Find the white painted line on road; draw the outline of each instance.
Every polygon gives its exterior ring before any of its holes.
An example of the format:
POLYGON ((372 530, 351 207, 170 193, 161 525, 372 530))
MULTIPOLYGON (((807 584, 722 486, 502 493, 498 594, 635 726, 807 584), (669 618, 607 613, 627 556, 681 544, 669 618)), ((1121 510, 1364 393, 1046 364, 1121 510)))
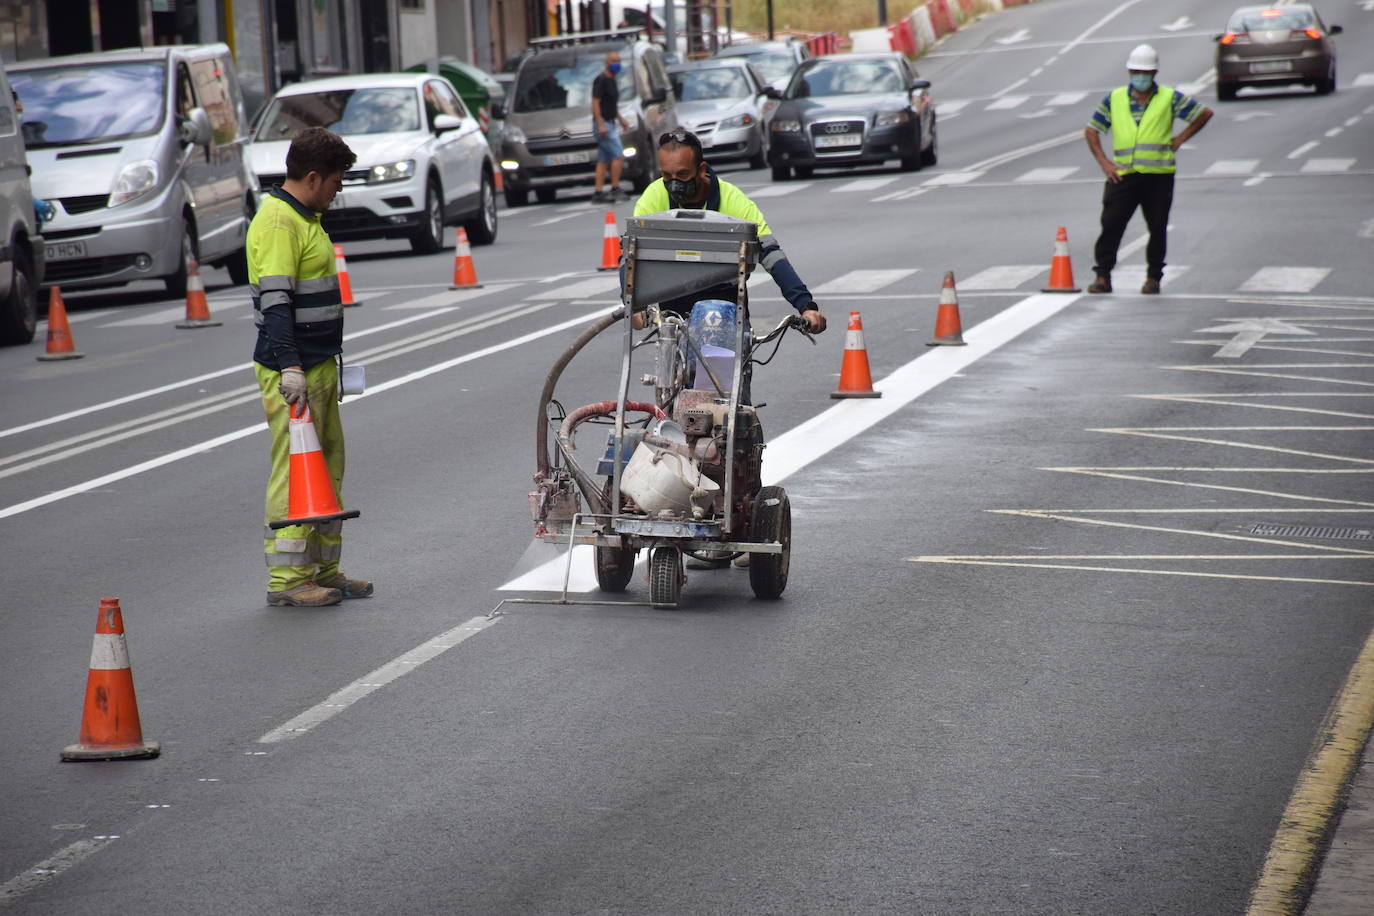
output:
MULTIPOLYGON (((143 326, 170 325, 186 318, 186 308, 183 304, 172 308, 162 309, 144 314, 117 320, 100 325, 101 328, 131 327, 143 326)), ((251 300, 216 301, 215 305, 215 315, 224 310, 246 306, 251 306, 251 300)))
POLYGON ((1364 465, 1374 465, 1374 460, 1336 454, 1258 444, 1224 439, 1173 434, 1146 428, 1096 428, 1088 431, 1110 434, 1211 445, 1277 453, 1302 457, 1364 465))
POLYGON ((564 300, 590 298, 612 290, 619 290, 619 277, 612 272, 596 277, 564 285, 534 294, 528 297, 533 300, 564 300))
POLYGON ((1062 180, 1080 170, 1078 166, 1072 167, 1045 167, 1032 169, 1015 178, 1014 181, 1019 183, 1036 182, 1052 182, 1062 180))
POLYGON ((762 187, 752 192, 750 197, 778 197, 792 194, 798 191, 811 188, 812 182, 792 182, 775 184, 762 187))
POLYGON ((1043 265, 1001 265, 987 268, 971 276, 961 280, 956 279, 956 287, 960 290, 1014 289, 1023 283, 1045 272, 1047 268, 1043 265))
POLYGON ((1324 174, 1344 172, 1352 168, 1357 160, 1353 158, 1309 158, 1301 168, 1300 173, 1317 173, 1324 174))
POLYGON ((1320 145, 1320 141, 1310 141, 1301 145, 1289 153, 1286 158, 1291 159, 1295 159, 1299 158, 1320 145))
POLYGON ((831 295, 857 293, 871 293, 909 277, 916 272, 916 267, 907 269, 864 269, 854 270, 826 282, 815 288, 813 292, 819 295, 831 295))
POLYGON ((972 100, 960 99, 962 100, 953 100, 941 101, 936 103, 936 110, 939 115, 949 115, 959 111, 963 108, 970 104, 972 100))
MULTIPOLYGON (((1293 583, 1362 586, 1374 586, 1374 581, 1248 575, 1121 567, 1005 561, 953 556, 919 556, 908 559, 914 562, 942 564, 1033 568, 1168 576, 1293 583)), ((1247 555, 1237 555, 1233 559, 1245 559, 1247 555)), ((1323 559, 1342 559, 1342 557, 1324 557, 1323 559)), ((1176 559, 1189 559, 1185 556, 1176 559)))
POLYGON ((120 837, 113 835, 108 835, 79 840, 64 847, 56 853, 0 885, 0 907, 6 906, 26 894, 36 889, 102 849, 120 837))
POLYGON ((1291 547, 1313 551, 1308 555, 1317 558, 1374 558, 1374 550, 1325 544, 1312 544, 1300 541, 1290 541, 1267 537, 1226 533, 1216 531, 1178 528, 1092 518, 1090 513, 1082 513, 1075 515, 1062 515, 1040 509, 1016 509, 1012 510, 988 510, 993 514, 1018 516, 1094 526, 1129 529, 1158 533, 1175 534, 1275 546, 1291 547))
POLYGON ((1088 92, 1065 92, 1056 94, 1046 102, 1047 105, 1055 107, 1077 105, 1087 97, 1088 92))
POLYGON ((997 110, 1007 110, 1015 108, 1023 104, 1028 100, 1029 96, 1022 96, 1008 95, 999 98, 986 106, 984 110, 990 111, 997 110))
POLYGON ((1330 138, 1336 137, 1344 131, 1343 127, 1338 126, 1327 130, 1324 134, 1325 137, 1330 138))
POLYGON ((1350 85, 1353 87, 1359 87, 1374 86, 1374 73, 1362 73, 1357 75, 1350 85))
POLYGON ((1214 161, 1202 174, 1206 176, 1234 176, 1249 175, 1255 171, 1259 164, 1259 159, 1240 159, 1214 161))
POLYGON ((1266 172, 1261 172, 1256 175, 1246 180, 1243 184, 1244 187, 1252 187, 1260 184, 1270 177, 1270 173, 1266 172))
POLYGON ((578 212, 573 212, 539 221, 533 224, 536 227, 546 226, 577 218, 580 216, 598 216, 595 210, 589 210, 579 207, 578 212))
POLYGON ((430 296, 383 307, 384 311, 401 310, 422 310, 448 306, 497 293, 503 293, 520 285, 519 283, 490 283, 476 289, 448 290, 430 296))
MULTIPOLYGON (((1146 265, 1134 265, 1124 266, 1118 265, 1113 271, 1113 281, 1116 287, 1127 289, 1143 284, 1146 277, 1147 269, 1146 265)), ((1176 282, 1190 270, 1190 265, 1171 265, 1166 268, 1166 274, 1161 280, 1161 287, 1164 288, 1176 282)))
POLYGON ((897 176, 875 177, 856 179, 832 189, 833 193, 863 192, 876 190, 886 186, 898 180, 897 176))
POLYGON ((332 694, 325 700, 266 733, 258 739, 258 743, 277 743, 303 734, 341 713, 359 700, 414 670, 423 664, 437 657, 498 622, 502 618, 478 616, 432 639, 409 651, 332 694))
POLYGON ((1258 292, 1309 292, 1326 278, 1332 271, 1328 268, 1266 266, 1258 270, 1239 287, 1239 291, 1258 292))
POLYGON ((1230 394, 1216 393, 1180 394, 1134 394, 1126 396, 1135 398, 1207 405, 1219 405, 1302 413, 1359 419, 1374 419, 1374 413, 1364 413, 1304 407, 1284 404, 1258 403, 1262 398, 1374 398, 1374 394, 1346 392, 1285 392, 1267 393, 1236 393, 1230 394), (1244 399, 1238 402, 1232 398, 1244 399))
MULTIPOLYGON (((1250 495, 1304 502, 1327 503, 1348 506, 1374 507, 1374 502, 1330 498, 1311 496, 1252 488, 1222 485, 1145 476, 1087 467, 1041 468, 1043 470, 1126 481, 1154 483, 1161 485, 1239 493, 1250 495)), ((1210 403, 1222 404, 1226 403, 1218 401, 1210 403)))
POLYGON ((965 184, 978 179, 985 173, 981 171, 954 171, 934 176, 921 184, 926 187, 933 187, 965 184))

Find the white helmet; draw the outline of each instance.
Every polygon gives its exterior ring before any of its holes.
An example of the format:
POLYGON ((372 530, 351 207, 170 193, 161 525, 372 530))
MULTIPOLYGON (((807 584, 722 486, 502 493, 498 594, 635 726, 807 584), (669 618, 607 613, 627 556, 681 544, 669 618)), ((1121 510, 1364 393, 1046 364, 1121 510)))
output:
POLYGON ((1159 61, 1157 52, 1153 47, 1147 44, 1140 44, 1131 51, 1126 62, 1126 69, 1136 71, 1157 71, 1159 67, 1159 61))

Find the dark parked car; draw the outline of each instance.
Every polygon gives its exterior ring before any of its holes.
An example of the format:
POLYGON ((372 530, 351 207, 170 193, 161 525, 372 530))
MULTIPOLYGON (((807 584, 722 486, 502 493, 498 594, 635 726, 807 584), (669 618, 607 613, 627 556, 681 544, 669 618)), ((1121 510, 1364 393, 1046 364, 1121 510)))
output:
POLYGON ((902 53, 883 53, 831 55, 807 60, 796 70, 771 120, 769 160, 774 180, 786 180, 794 170, 798 177, 808 177, 816 167, 847 167, 878 164, 897 158, 903 170, 912 171, 937 162, 936 115, 928 91, 931 84, 920 77, 902 53))
POLYGON ((1304 84, 1314 86, 1318 95, 1330 94, 1336 87, 1336 54, 1328 37, 1342 32, 1340 25, 1326 26, 1312 5, 1293 4, 1279 7, 1243 7, 1232 13, 1224 34, 1216 37, 1217 45, 1215 62, 1218 100, 1233 100, 1241 87, 1304 84))

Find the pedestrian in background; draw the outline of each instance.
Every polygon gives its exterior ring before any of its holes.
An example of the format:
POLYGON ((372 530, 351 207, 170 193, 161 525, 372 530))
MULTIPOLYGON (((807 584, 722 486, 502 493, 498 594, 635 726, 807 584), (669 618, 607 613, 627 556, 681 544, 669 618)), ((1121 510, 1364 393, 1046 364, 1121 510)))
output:
POLYGON ((1085 130, 1086 143, 1107 179, 1103 195, 1101 231, 1095 246, 1095 279, 1088 289, 1091 294, 1112 292, 1111 276, 1123 234, 1137 207, 1142 211, 1150 235, 1146 249, 1147 277, 1140 291, 1144 294, 1159 294, 1165 264, 1168 219, 1173 199, 1176 151, 1211 119, 1212 111, 1178 90, 1154 82, 1159 66, 1157 51, 1145 43, 1133 49, 1128 57, 1129 85, 1115 89, 1101 102, 1085 130), (1099 137, 1110 132, 1112 157, 1105 154, 1099 137), (1186 126, 1175 138, 1172 125, 1175 117, 1186 122, 1186 126))
POLYGON ((624 162, 624 154, 618 130, 613 129, 617 123, 622 130, 629 130, 629 125, 619 111, 617 76, 622 66, 617 51, 607 52, 604 70, 594 79, 592 89, 592 111, 597 148, 597 159, 595 167, 595 189, 591 199, 593 203, 620 201, 626 197, 619 186, 624 162), (610 173, 610 191, 603 194, 608 168, 610 173))
MULTIPOLYGON (((343 310, 332 242, 321 226, 321 213, 331 205, 356 157, 341 138, 324 128, 307 128, 295 137, 286 154, 286 179, 267 193, 247 232, 247 260, 257 334, 254 367, 271 436, 271 468, 266 494, 266 523, 288 518, 290 450, 289 421, 293 408, 308 406, 335 492, 341 492, 345 461, 338 403, 339 382, 338 361, 342 354, 343 310)), ((342 520, 265 530, 265 553, 269 574, 267 600, 273 606, 324 606, 373 594, 372 582, 346 578, 339 568, 342 543, 342 520)))

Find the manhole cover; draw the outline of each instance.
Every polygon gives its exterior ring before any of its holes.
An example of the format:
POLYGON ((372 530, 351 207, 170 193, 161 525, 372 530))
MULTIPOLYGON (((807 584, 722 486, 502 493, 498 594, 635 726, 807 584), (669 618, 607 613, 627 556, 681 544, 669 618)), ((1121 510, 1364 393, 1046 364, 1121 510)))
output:
POLYGON ((1244 530, 1248 533, 1259 536, 1268 537, 1331 539, 1348 539, 1369 540, 1374 539, 1374 528, 1320 526, 1316 525, 1266 524, 1248 525, 1244 530))

